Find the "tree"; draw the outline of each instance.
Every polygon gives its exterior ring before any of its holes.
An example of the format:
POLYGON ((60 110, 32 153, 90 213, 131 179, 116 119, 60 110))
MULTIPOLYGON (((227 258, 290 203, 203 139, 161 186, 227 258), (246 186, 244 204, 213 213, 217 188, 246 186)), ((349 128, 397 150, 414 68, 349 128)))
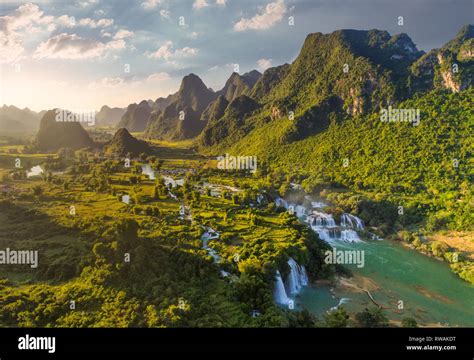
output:
POLYGON ((287 194, 289 190, 289 185, 287 183, 283 183, 280 187, 278 193, 279 191, 280 196, 285 197, 287 194))
POLYGON ((155 186, 153 190, 153 199, 155 200, 159 200, 160 198, 160 193, 161 191, 159 187, 157 186, 155 186))
POLYGON ((413 318, 409 317, 407 317, 402 320, 402 327, 409 328, 414 328, 418 327, 417 321, 413 318))
POLYGON ((39 195, 43 194, 44 190, 41 186, 37 185, 32 187, 32 191, 35 196, 41 196, 39 195))
POLYGON ((347 327, 349 316, 346 311, 343 307, 338 307, 338 308, 328 312, 324 315, 324 325, 325 327, 336 328, 343 328, 347 327))
POLYGON ((306 309, 305 309, 300 312, 288 312, 289 322, 289 327, 306 328, 313 328, 317 326, 318 322, 316 316, 312 314, 306 309))
POLYGON ((384 327, 388 327, 388 320, 384 314, 381 308, 372 308, 370 309, 366 308, 361 312, 357 313, 355 317, 359 324, 363 327, 377 328, 384 327))

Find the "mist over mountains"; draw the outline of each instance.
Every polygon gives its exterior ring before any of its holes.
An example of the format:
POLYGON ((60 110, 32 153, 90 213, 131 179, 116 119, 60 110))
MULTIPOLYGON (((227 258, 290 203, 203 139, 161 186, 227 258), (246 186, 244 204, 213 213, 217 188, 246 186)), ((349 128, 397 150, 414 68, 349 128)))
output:
POLYGON ((12 105, 3 105, 0 109, 0 131, 5 134, 10 134, 12 135, 24 133, 32 133, 38 130, 41 117, 44 115, 45 111, 35 112, 27 108, 20 109, 12 105))

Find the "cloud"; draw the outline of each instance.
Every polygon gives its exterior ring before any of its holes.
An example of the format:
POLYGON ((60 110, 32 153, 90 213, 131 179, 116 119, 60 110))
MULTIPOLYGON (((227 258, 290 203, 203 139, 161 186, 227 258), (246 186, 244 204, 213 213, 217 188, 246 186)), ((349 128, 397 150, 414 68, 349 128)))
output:
POLYGON ((67 59, 71 60, 82 59, 88 59, 106 56, 108 50, 120 50, 125 48, 125 41, 121 39, 109 41, 105 43, 92 39, 83 38, 75 34, 69 34, 63 33, 50 38, 46 41, 41 43, 36 49, 33 56, 36 59, 41 59, 45 58, 54 59, 67 59))
POLYGON ((193 8, 197 10, 204 8, 204 7, 208 7, 209 5, 207 1, 208 0, 195 0, 193 4, 193 8))
POLYGON ((165 59, 169 59, 173 54, 171 50, 172 46, 172 41, 166 41, 164 45, 163 45, 159 48, 153 53, 148 53, 144 54, 146 55, 150 58, 154 58, 159 59, 163 58, 165 59))
MULTIPOLYGON (((76 21, 75 17, 67 15, 55 16, 45 15, 36 4, 28 3, 20 6, 7 15, 0 17, 0 63, 13 63, 25 58, 25 54, 26 50, 23 45, 27 36, 30 40, 33 34, 45 32, 50 33, 54 31, 59 27, 66 28, 72 28, 76 26, 86 26, 92 28, 104 28, 113 25, 113 19, 101 19, 95 20, 87 18, 76 21)), ((76 35, 72 35, 60 34, 40 44, 37 48, 33 57, 37 59, 46 58, 86 58, 99 56, 109 49, 120 49, 125 47, 125 43, 119 37, 107 43, 103 43, 93 40, 80 38, 76 35), (83 54, 75 52, 84 50, 83 54)), ((88 4, 96 3, 96 1, 87 1, 88 4)))
MULTIPOLYGON (((134 32, 125 29, 121 29, 117 31, 113 38, 115 39, 115 40, 128 38, 134 35, 134 32)), ((106 36, 107 33, 104 33, 103 36, 106 36)))
POLYGON ((198 51, 196 48, 186 47, 185 47, 181 49, 177 49, 174 53, 174 56, 177 57, 190 57, 196 55, 198 51))
POLYGON ((158 0, 148 0, 142 3, 141 4, 141 5, 144 9, 149 10, 156 8, 160 3, 162 1, 158 0))
POLYGON ((0 64, 14 63, 22 59, 22 55, 25 49, 23 47, 20 42, 16 40, 12 37, 3 37, 0 32, 0 64))
POLYGON ((150 82, 154 82, 165 81, 170 79, 170 75, 168 73, 164 72, 159 72, 161 73, 156 73, 152 74, 146 78, 146 81, 150 82))
POLYGON ((56 19, 56 22, 62 25, 62 26, 70 28, 75 26, 76 25, 76 21, 74 16, 62 15, 56 19))
POLYGON ((90 18, 84 18, 79 21, 79 25, 83 26, 87 26, 93 29, 100 27, 101 28, 107 27, 113 25, 114 20, 113 19, 109 19, 103 18, 105 19, 94 20, 90 18))
POLYGON ((266 59, 262 58, 257 61, 257 65, 258 69, 262 72, 266 70, 266 69, 271 67, 272 65, 272 60, 270 59, 266 59))
POLYGON ((84 8, 98 3, 98 0, 81 0, 83 1, 79 1, 79 6, 83 7, 84 8))
POLYGON ((42 30, 53 31, 55 28, 54 21, 54 17, 50 16, 45 16, 36 4, 29 3, 20 6, 10 14, 5 16, 0 16, 0 63, 13 63, 19 61, 23 56, 25 49, 23 46, 23 38, 27 33, 30 37, 31 34, 42 30))
POLYGON ((199 49, 194 48, 186 47, 179 49, 173 50, 173 41, 167 41, 153 53, 146 52, 145 55, 150 58, 159 59, 163 59, 168 60, 173 58, 182 57, 188 57, 196 55, 199 49))
POLYGON ((91 89, 95 90, 103 88, 110 88, 122 85, 125 81, 123 78, 119 77, 105 77, 101 79, 93 82, 88 85, 88 88, 91 89))
POLYGON ((219 65, 215 65, 211 67, 208 69, 209 72, 213 72, 221 68, 220 67, 219 65))
POLYGON ((193 9, 199 10, 204 8, 207 7, 215 5, 222 7, 225 7, 227 2, 227 0, 215 0, 215 3, 211 4, 207 1, 209 0, 195 0, 193 4, 193 9))
POLYGON ((145 84, 157 84, 155 83, 166 81, 171 79, 171 77, 168 73, 164 72, 160 72, 158 73, 154 73, 145 78, 140 79, 134 78, 136 77, 126 79, 122 77, 104 77, 96 81, 90 82, 87 86, 88 89, 93 90, 102 90, 115 88, 116 91, 120 88, 132 87, 134 88, 143 86, 145 84))
POLYGON ((260 13, 249 19, 241 18, 238 22, 234 24, 234 30, 239 32, 249 30, 264 30, 270 28, 277 23, 282 20, 283 16, 286 12, 287 9, 284 0, 275 0, 277 1, 267 4, 265 7, 260 13))
POLYGON ((234 72, 235 70, 235 65, 237 64, 231 63, 228 63, 224 64, 217 64, 211 67, 206 71, 211 72, 220 71, 224 71, 228 72, 229 71, 234 72))
POLYGON ((37 5, 30 3, 19 6, 12 14, 0 18, 0 29, 4 31, 13 31, 26 28, 35 24, 47 24, 51 23, 55 19, 50 16, 43 16, 43 12, 39 8, 37 5))
POLYGON ((161 10, 160 11, 160 16, 164 18, 170 18, 170 11, 163 9, 161 10))

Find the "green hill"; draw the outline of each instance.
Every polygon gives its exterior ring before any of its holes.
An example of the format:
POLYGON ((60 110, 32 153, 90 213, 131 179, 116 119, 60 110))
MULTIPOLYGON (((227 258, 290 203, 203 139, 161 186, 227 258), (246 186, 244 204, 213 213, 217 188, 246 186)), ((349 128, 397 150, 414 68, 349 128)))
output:
POLYGON ((96 115, 96 118, 98 125, 105 126, 116 126, 120 121, 125 112, 125 109, 119 108, 117 107, 111 108, 105 104, 96 115))
POLYGON ((147 101, 143 100, 138 104, 130 104, 127 108, 120 121, 117 126, 117 128, 125 128, 129 131, 134 132, 140 132, 144 131, 146 127, 151 113, 151 109, 147 101))
MULTIPOLYGON (((70 122, 66 121, 62 122, 56 121, 57 109, 47 111, 41 120, 39 129, 34 142, 36 148, 41 151, 54 151, 64 147, 75 149, 90 147, 94 145, 92 140, 79 122, 70 122)), ((66 116, 71 113, 67 113, 66 116)))
POLYGON ((257 70, 253 70, 253 71, 240 75, 236 72, 232 73, 228 80, 226 82, 222 90, 218 93, 222 95, 230 102, 236 98, 241 95, 248 94, 250 90, 262 75, 257 70))
POLYGON ((303 185, 308 192, 328 185, 390 197, 395 203, 409 197, 423 214, 429 214, 431 221, 455 229, 465 229, 473 224, 472 213, 472 147, 474 90, 470 76, 474 70, 471 47, 473 27, 469 25, 463 28, 458 35, 441 49, 433 51, 446 59, 457 59, 462 71, 453 75, 450 79, 460 79, 457 88, 442 82, 450 77, 442 73, 443 67, 438 64, 433 69, 433 78, 424 87, 417 85, 413 72, 426 58, 405 34, 390 36, 387 32, 375 30, 368 31, 342 30, 327 35, 309 34, 300 53, 292 64, 268 69, 256 83, 246 100, 238 104, 231 104, 221 118, 208 123, 197 142, 204 153, 211 155, 227 154, 257 156, 259 165, 266 171, 281 172, 303 185), (419 111, 419 125, 406 121, 382 122, 382 112, 387 113, 389 109, 405 109, 415 114, 419 111), (343 71, 344 64, 348 64, 348 72, 343 71))
MULTIPOLYGON (((228 141, 239 138, 244 135, 245 121, 246 116, 256 110, 260 106, 253 99, 245 95, 241 95, 232 101, 227 107, 223 113, 222 110, 225 99, 221 100, 221 105, 219 111, 214 111, 213 115, 200 135, 199 140, 203 146, 211 146, 217 144, 218 139, 225 139, 228 141), (220 117, 216 115, 224 114, 220 117)), ((215 107, 219 107, 217 103, 215 107)))
POLYGON ((458 92, 471 86, 474 84, 474 25, 467 25, 460 30, 454 39, 451 40, 440 49, 434 49, 423 56, 411 66, 412 73, 409 82, 412 92, 419 91, 428 91, 437 88, 447 88, 454 92, 458 92))
POLYGON ((204 127, 206 123, 200 120, 200 116, 212 100, 216 99, 216 95, 212 90, 208 89, 199 77, 193 74, 189 74, 183 78, 179 91, 171 96, 170 103, 165 109, 151 116, 145 131, 146 137, 155 139, 176 140, 188 139, 194 137, 200 133, 204 127))
POLYGON ((203 136, 204 143, 201 139, 201 145, 208 146, 220 143, 224 147, 234 142, 256 128, 275 118, 290 117, 297 119, 295 129, 287 129, 289 139, 296 139, 311 135, 325 129, 329 123, 329 116, 342 120, 344 113, 354 116, 370 113, 406 98, 409 92, 407 81, 410 74, 408 67, 422 55, 406 34, 391 36, 387 31, 373 30, 368 31, 348 30, 341 30, 328 34, 315 33, 308 35, 298 56, 292 64, 287 64, 274 68, 267 69, 247 94, 261 105, 261 111, 253 113, 252 118, 227 120, 228 123, 242 123, 237 135, 230 130, 225 132, 229 138, 210 138, 209 132, 203 136))
POLYGON ((149 145, 144 141, 139 140, 135 138, 129 133, 127 129, 123 128, 118 129, 114 136, 104 147, 105 153, 109 155, 124 156, 131 155, 129 156, 135 157, 141 154, 141 153, 150 154, 153 152, 149 145))

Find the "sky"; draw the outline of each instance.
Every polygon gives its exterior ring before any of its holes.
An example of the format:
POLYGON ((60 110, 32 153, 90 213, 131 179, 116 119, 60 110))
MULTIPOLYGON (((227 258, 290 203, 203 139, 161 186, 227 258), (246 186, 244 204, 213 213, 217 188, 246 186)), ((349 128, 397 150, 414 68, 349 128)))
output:
POLYGON ((20 1, 0 0, 0 103, 39 111, 59 107, 74 110, 98 110, 103 105, 125 107, 131 103, 161 97, 177 91, 183 76, 195 72, 208 86, 218 91, 235 69, 242 74, 255 68, 262 72, 269 67, 292 62, 297 55, 307 34, 317 32, 328 33, 340 29, 374 29, 388 30, 392 35, 407 32, 419 49, 426 51, 441 46, 453 37, 463 25, 474 22, 473 0, 229 0, 62 0, 20 1), (399 25, 399 16, 403 16, 403 25, 399 25))

